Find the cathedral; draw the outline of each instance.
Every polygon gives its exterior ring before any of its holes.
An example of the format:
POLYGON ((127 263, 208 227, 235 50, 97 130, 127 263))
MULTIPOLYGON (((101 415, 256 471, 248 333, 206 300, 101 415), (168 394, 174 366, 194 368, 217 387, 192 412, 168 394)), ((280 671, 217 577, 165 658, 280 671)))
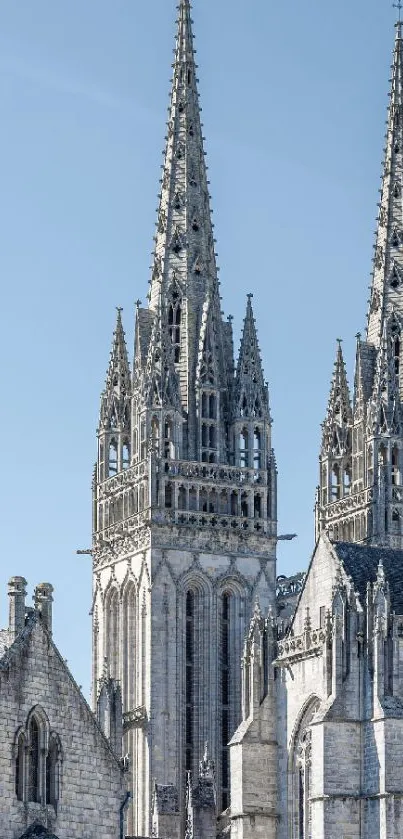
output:
POLYGON ((277 572, 277 475, 268 387, 262 366, 251 294, 247 294, 241 346, 235 359, 231 318, 222 312, 201 122, 190 3, 180 0, 172 85, 148 305, 136 304, 134 358, 129 360, 121 310, 117 315, 105 385, 101 398, 93 486, 92 714, 51 640, 51 585, 37 587, 34 611, 24 608, 25 580, 15 576, 10 582, 10 624, 0 636, 0 707, 14 722, 0 729, 0 824, 6 839, 34 836, 65 839, 154 837, 158 839, 396 839, 403 837, 403 25, 396 23, 383 172, 366 334, 357 336, 354 388, 350 394, 341 342, 337 346, 326 417, 322 429, 315 513, 316 543, 306 571, 288 579, 277 572))

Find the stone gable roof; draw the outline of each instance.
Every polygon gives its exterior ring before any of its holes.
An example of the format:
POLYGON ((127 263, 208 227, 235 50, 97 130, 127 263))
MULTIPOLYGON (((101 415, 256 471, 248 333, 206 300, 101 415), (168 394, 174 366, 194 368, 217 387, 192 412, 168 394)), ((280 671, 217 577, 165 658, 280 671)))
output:
POLYGON ((403 615, 403 551, 387 548, 380 548, 344 542, 332 542, 332 546, 338 558, 341 562, 346 572, 352 579, 359 594, 361 605, 365 607, 367 582, 374 583, 377 577, 377 570, 380 562, 383 563, 386 580, 389 584, 390 588, 391 605, 394 612, 399 615, 403 615))

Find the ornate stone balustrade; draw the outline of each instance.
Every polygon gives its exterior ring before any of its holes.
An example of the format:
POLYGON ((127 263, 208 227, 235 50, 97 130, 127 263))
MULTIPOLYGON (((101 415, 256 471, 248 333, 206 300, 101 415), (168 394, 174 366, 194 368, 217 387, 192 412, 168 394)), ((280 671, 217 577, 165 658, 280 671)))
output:
POLYGON ((300 635, 294 637, 289 635, 284 639, 278 642, 277 651, 277 659, 276 664, 279 666, 285 666, 293 661, 322 654, 324 646, 329 636, 331 628, 329 624, 328 628, 321 628, 313 630, 309 629, 300 635))
POLYGON ((166 460, 162 462, 161 468, 164 474, 173 480, 184 480, 208 483, 218 489, 220 485, 229 486, 246 487, 263 486, 267 485, 267 470, 236 467, 218 464, 211 464, 189 461, 180 461, 166 460))
POLYGON ((148 526, 152 523, 157 524, 185 525, 202 529, 212 528, 217 530, 229 530, 240 533, 254 533, 274 537, 276 533, 276 524, 261 518, 252 518, 214 513, 204 513, 206 512, 147 508, 141 512, 114 523, 96 532, 95 539, 107 541, 128 535, 141 528, 148 526))
POLYGON ((348 514, 353 513, 357 510, 361 511, 364 506, 370 504, 373 499, 373 489, 370 488, 353 494, 349 495, 342 499, 335 500, 326 507, 325 514, 328 521, 339 518, 340 514, 348 514))
POLYGON ((147 709, 143 706, 139 706, 123 714, 123 728, 124 732, 136 728, 141 728, 147 725, 148 721, 147 709))

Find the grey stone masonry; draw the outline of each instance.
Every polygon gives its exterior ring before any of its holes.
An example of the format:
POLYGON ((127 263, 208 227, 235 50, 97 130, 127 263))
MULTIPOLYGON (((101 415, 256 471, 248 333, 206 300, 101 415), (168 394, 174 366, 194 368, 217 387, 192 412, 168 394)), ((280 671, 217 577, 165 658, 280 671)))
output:
MULTIPOLYGON (((272 448, 269 394, 263 371, 250 294, 248 298, 240 351, 235 371, 231 319, 223 319, 199 103, 190 3, 180 0, 177 39, 148 308, 137 305, 133 373, 131 378, 120 311, 117 320, 109 369, 101 403, 93 502, 93 707, 97 704, 104 670, 121 685, 124 714, 124 752, 131 755, 129 833, 147 836, 151 828, 152 790, 173 787, 177 790, 180 813, 184 814, 187 771, 196 780, 206 741, 215 767, 215 815, 229 806, 230 774, 228 743, 241 718, 241 691, 239 667, 245 633, 257 594, 264 609, 275 602, 277 520, 277 466, 272 448)), ((206 824, 212 816, 204 810, 194 817, 206 824)))
MULTIPOLYGON (((45 620, 43 597, 51 598, 51 585, 43 584, 35 590, 42 595, 35 600, 41 611, 30 610, 23 626, 19 623, 19 632, 15 635, 15 609, 10 610, 9 646, 0 652, 0 834, 3 839, 17 839, 32 825, 37 822, 60 839, 100 839, 119 839, 119 810, 124 795, 125 785, 117 754, 113 753, 96 720, 51 638, 47 625, 49 611, 45 620)), ((16 588, 22 593, 26 583, 24 579, 14 577, 9 585, 14 599, 16 588)))

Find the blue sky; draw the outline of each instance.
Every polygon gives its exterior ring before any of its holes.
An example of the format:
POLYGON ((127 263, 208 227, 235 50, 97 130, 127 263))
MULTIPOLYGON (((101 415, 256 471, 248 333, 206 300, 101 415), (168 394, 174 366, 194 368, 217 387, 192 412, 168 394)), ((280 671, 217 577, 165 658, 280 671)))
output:
MULTIPOLYGON (((76 549, 90 547, 92 469, 96 454, 96 424, 117 306, 122 306, 130 353, 132 348, 134 300, 145 299, 149 277, 174 38, 175 0, 92 0, 57 3, 52 0, 22 0, 0 4, 0 209, 1 343, 3 406, 1 424, 3 480, 0 487, 2 516, 0 625, 7 625, 6 583, 11 574, 24 574, 31 585, 48 579, 55 587, 54 622, 56 640, 86 694, 90 688, 91 559, 76 556, 76 549)), ((356 331, 364 330, 383 143, 394 16, 391 6, 378 0, 341 0, 335 5, 316 0, 275 3, 270 0, 195 0, 193 14, 224 311, 233 314, 238 343, 247 293, 252 291, 265 370, 270 386, 274 442, 279 468, 279 532, 297 532, 299 539, 279 547, 279 573, 305 568, 313 547, 313 511, 320 428, 325 413, 337 337, 342 337, 351 382, 356 331)))

